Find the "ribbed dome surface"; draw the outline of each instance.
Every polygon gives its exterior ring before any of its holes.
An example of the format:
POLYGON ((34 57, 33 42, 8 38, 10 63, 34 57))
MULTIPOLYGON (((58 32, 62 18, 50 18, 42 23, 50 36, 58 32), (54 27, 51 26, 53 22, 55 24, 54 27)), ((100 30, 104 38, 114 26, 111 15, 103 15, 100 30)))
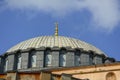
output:
POLYGON ((95 47, 83 41, 77 39, 61 36, 42 36, 40 37, 32 38, 28 40, 22 42, 9 49, 7 52, 11 52, 19 49, 24 50, 22 49, 32 48, 47 47, 51 47, 51 48, 55 46, 60 47, 65 47, 78 48, 82 48, 87 51, 90 50, 94 51, 99 54, 104 54, 102 51, 95 47))

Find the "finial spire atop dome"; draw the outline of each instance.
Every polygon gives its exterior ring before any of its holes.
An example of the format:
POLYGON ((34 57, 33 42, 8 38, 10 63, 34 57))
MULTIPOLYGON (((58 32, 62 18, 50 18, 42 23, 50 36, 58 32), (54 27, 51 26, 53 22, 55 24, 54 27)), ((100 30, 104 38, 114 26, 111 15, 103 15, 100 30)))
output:
POLYGON ((55 26, 55 34, 53 35, 58 36, 58 23, 56 21, 55 26))

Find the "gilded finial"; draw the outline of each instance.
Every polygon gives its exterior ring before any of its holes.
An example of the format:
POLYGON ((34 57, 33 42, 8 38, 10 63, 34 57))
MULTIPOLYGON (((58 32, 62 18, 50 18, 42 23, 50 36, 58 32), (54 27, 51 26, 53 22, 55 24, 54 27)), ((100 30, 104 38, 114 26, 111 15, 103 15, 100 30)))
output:
POLYGON ((53 35, 58 36, 58 23, 56 21, 55 26, 55 34, 53 35))

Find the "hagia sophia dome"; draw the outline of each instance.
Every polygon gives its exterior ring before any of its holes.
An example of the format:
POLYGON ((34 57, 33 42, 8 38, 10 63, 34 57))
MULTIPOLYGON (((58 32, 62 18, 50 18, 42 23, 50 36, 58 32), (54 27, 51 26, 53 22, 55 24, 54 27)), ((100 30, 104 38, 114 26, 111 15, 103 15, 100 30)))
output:
POLYGON ((63 36, 59 36, 58 33, 58 24, 56 24, 55 34, 52 36, 42 36, 29 39, 25 41, 19 43, 8 50, 2 55, 0 55, 0 60, 5 63, 3 63, 1 64, 2 72, 18 70, 16 71, 27 71, 40 70, 48 68, 54 68, 65 67, 80 66, 89 65, 102 64, 108 62, 114 62, 115 60, 111 58, 108 57, 104 52, 92 45, 88 43, 81 40, 80 40, 73 38, 63 36))
POLYGON ((51 48, 56 47, 62 48, 63 47, 70 47, 75 49, 78 48, 85 49, 83 50, 90 51, 88 50, 94 51, 99 54, 104 54, 102 51, 90 44, 80 40, 76 39, 63 36, 43 36, 39 37, 36 37, 22 42, 9 49, 7 52, 10 52, 18 50, 23 50, 29 48, 34 48, 47 47, 51 48))

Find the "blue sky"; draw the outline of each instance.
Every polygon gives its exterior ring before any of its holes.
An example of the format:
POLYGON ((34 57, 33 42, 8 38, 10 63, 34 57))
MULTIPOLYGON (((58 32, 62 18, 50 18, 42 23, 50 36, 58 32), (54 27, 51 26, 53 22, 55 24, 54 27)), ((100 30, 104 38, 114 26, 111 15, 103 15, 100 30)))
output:
POLYGON ((54 35, 55 23, 56 22, 60 23, 59 24, 59 35, 64 36, 66 36, 76 38, 87 42, 95 46, 100 49, 108 55, 108 56, 113 57, 118 60, 120 60, 120 16, 120 12, 119 8, 120 8, 119 4, 120 4, 119 0, 65 0, 50 0, 52 1, 44 0, 0 0, 0 50, 0 54, 1 54, 5 53, 8 49, 22 41, 35 37, 39 36, 48 35, 54 35))

